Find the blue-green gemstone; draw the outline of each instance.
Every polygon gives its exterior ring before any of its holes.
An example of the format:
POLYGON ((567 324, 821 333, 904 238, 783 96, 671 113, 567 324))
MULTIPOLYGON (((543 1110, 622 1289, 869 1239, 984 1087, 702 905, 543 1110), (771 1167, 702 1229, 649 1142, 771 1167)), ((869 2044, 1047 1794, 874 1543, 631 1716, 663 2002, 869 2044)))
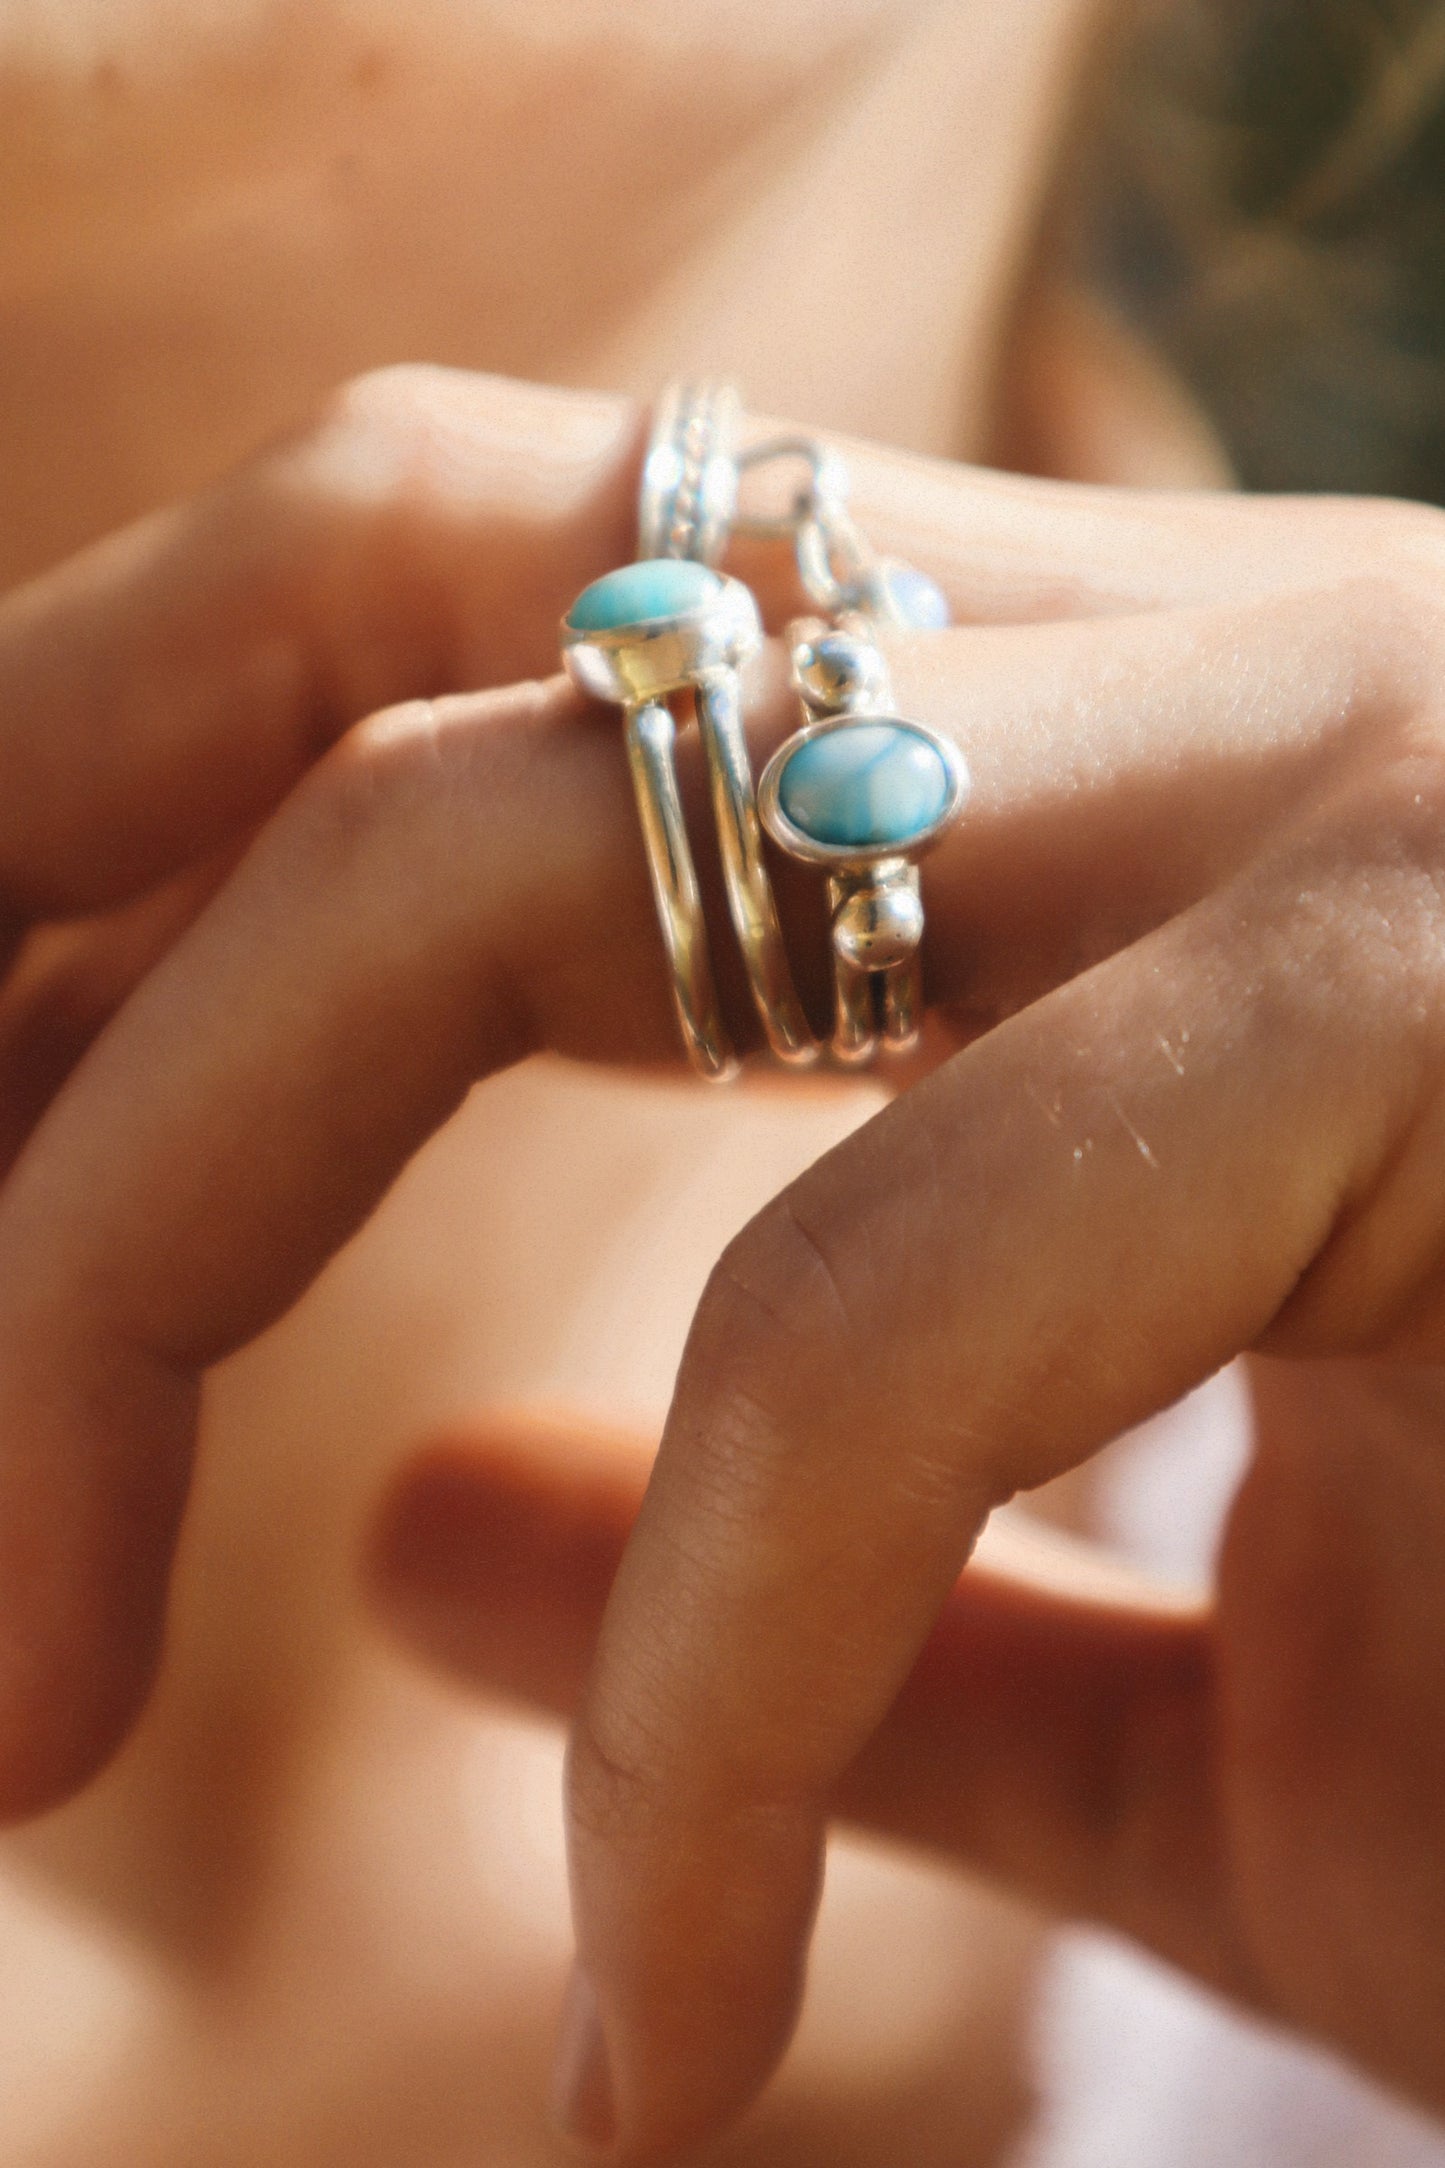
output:
POLYGON ((639 561, 616 569, 586 587, 569 611, 567 622, 571 629, 583 632, 610 631, 682 615, 714 597, 723 584, 719 575, 703 564, 691 560, 666 558, 639 561))
POLYGON ((902 847, 930 828, 946 809, 950 787, 949 771, 939 751, 922 733, 901 722, 882 720, 843 725, 807 739, 785 763, 779 782, 779 806, 793 826, 815 842, 830 846, 867 848, 902 847))
POLYGON ((950 624, 950 612, 947 598, 936 582, 917 568, 893 559, 883 567, 883 576, 892 608, 900 622, 911 629, 924 630, 944 629, 950 624))

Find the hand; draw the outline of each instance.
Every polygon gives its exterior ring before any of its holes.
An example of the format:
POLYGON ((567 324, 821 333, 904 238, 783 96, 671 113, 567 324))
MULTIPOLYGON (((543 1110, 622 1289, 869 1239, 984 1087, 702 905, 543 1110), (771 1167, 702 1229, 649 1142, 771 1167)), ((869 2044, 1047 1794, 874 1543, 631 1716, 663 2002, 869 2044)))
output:
MULTIPOLYGON (((1393 574, 1203 611, 951 638, 912 705, 961 731, 982 784, 956 886, 940 865, 929 903, 959 1031, 1067 980, 951 1061, 813 1171, 733 1245, 701 1306, 642 1522, 624 1558, 585 1695, 591 1647, 642 1486, 638 1455, 488 1442, 427 1457, 406 1481, 382 1528, 383 1597, 443 1662, 578 1716, 570 1788, 580 1946, 603 2037, 570 2042, 574 2121, 640 2155, 691 2139, 747 2098, 787 2037, 817 1877, 819 1825, 830 1810, 963 1858, 1052 1907, 1103 1921, 1282 2022, 1329 2042, 1437 2110, 1445 2106, 1445 1880, 1438 1868, 1445 1767, 1445 1383, 1439 1370, 1440 776, 1434 685, 1438 600, 1393 558, 1393 574), (949 1587, 990 1506, 1074 1462, 1248 1346, 1258 1437, 1207 1610, 1110 1586, 1094 1564, 1012 1543, 949 1587)), ((1393 548, 1427 547, 1433 520, 1378 509, 1217 507, 1298 525, 1301 573, 1336 519, 1398 521, 1393 548)))
MULTIPOLYGON (((275 807, 356 718, 403 694, 516 678, 555 666, 557 617, 575 590, 629 548, 640 418, 622 402, 568 397, 437 371, 390 371, 346 388, 315 423, 194 504, 158 515, 0 601, 0 1603, 0 1813, 23 1814, 74 1788, 116 1744, 146 1689, 161 1631, 169 1555, 188 1477, 196 1352, 247 1331, 229 1307, 248 1271, 259 1307, 288 1271, 308 1207, 289 1230, 252 1180, 264 1162, 280 1180, 293 1129, 267 1133, 265 1099, 288 1066, 314 1142, 345 1146, 348 1092, 327 1109, 309 1013, 308 964, 326 969, 305 919, 323 906, 324 860, 346 854, 348 809, 362 828, 372 775, 406 766, 371 741, 345 741, 274 834, 264 828, 275 807), (286 851, 318 884, 287 899, 275 885, 286 851), (230 986, 245 977, 251 1002, 228 1010, 230 986), (255 980, 242 960, 255 929, 255 980), (212 1119, 202 1104, 225 1076, 212 1119)), ((534 739, 549 698, 529 686, 485 713, 514 762, 534 739)), ((572 787, 586 792, 609 747, 574 724, 572 787)), ((375 962, 383 976, 399 962, 388 905, 375 962)), ((478 1040, 492 1020, 475 988, 478 1040)), ((345 1066, 339 1015, 329 1041, 345 1066)))
MULTIPOLYGON (((1439 522, 1402 508, 1170 500, 1007 481, 859 453, 859 512, 878 542, 939 574, 968 628, 900 643, 892 660, 906 705, 962 740, 978 781, 973 813, 927 874, 939 1019, 965 1047, 791 1191, 728 1252, 701 1307, 648 1506, 619 1580, 572 1760, 581 1953, 600 2003, 621 2141, 634 2152, 680 2142, 729 2112, 762 2079, 789 2025, 829 1796, 893 1703, 991 1503, 1076 1461, 1244 1345, 1430 1357, 1437 1059, 1439 522)), ((541 1045, 622 1061, 671 1058, 673 1026, 614 718, 588 715, 557 685, 408 704, 350 731, 301 778, 206 904, 123 1001, 31 1133, 0 1195, 0 1800, 17 1813, 77 1784, 125 1729, 153 1667, 203 1368, 280 1314, 475 1078, 541 1045)), ((543 666, 557 613, 588 576, 625 553, 638 433, 622 407, 423 373, 374 384, 195 525, 166 522, 8 601, 0 638, 8 817, 0 863, 18 923, 121 899, 244 839, 318 748, 375 700, 543 666)), ((1430 2096, 1441 1983, 1379 1968, 1407 1930, 1442 1946, 1419 1851, 1369 1845, 1397 1914, 1382 1941, 1344 1933, 1335 1983, 1308 1957, 1274 2001, 1430 2096)), ((1408 1803, 1432 1796, 1419 1647, 1374 1618, 1354 1700, 1370 1726, 1358 1780, 1408 1803)), ((1423 1501, 1385 1513, 1371 1446, 1347 1506, 1431 1553, 1423 1501)), ((813 884, 784 883, 782 901, 807 985, 824 970, 813 884)), ((775 667, 753 721, 760 755, 790 726, 775 667)), ((1126 1765, 1147 1788, 1158 1767, 1125 1699, 1126 1765)), ((1296 1844, 1278 1871, 1318 1901, 1321 1862, 1296 1844)), ((1342 1782, 1311 1806, 1322 1843, 1351 1808, 1342 1782)), ((1149 1875, 1115 1870, 1149 1932, 1149 1875)), ((1393 1371, 1387 1410, 1430 1389, 1393 1371)), ((1255 1976, 1291 1971, 1273 1950, 1248 1948, 1255 1976)), ((1380 1600, 1430 1597, 1395 1570, 1380 1600)), ((26 987, 6 1045, 29 1046, 26 987)))

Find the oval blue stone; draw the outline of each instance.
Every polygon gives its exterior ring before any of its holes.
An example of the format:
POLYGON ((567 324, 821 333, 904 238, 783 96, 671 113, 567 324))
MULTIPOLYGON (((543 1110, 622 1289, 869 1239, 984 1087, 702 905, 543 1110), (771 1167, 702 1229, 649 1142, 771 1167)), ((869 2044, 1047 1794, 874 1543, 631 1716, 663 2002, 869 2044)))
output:
POLYGON ((937 748, 918 731, 901 722, 882 720, 846 724, 805 741, 785 763, 779 781, 779 805, 792 825, 819 844, 871 848, 904 845, 932 826, 944 811, 949 795, 949 773, 937 748))
POLYGON ((572 630, 592 632, 617 630, 635 624, 679 616, 715 596, 722 584, 720 576, 708 567, 692 560, 665 558, 639 561, 616 569, 589 585, 574 602, 566 621, 572 630))

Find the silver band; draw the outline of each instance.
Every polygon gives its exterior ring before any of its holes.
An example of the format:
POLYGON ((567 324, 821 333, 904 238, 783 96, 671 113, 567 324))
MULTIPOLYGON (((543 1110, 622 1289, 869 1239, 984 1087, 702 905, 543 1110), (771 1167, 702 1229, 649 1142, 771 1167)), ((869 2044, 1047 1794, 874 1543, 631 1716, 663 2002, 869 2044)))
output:
POLYGON ((650 702, 626 711, 626 746, 657 912, 670 965, 673 997, 686 1052, 695 1071, 707 1081, 727 1082, 737 1073, 738 1064, 721 1019, 696 874, 679 800, 673 754, 675 727, 670 710, 663 702, 650 702))
POLYGON ((873 641, 869 618, 848 611, 836 626, 807 619, 790 628, 794 684, 804 706, 804 727, 775 752, 760 780, 761 819, 781 849, 827 872, 834 975, 833 1058, 849 1068, 871 1061, 879 1048, 901 1053, 916 1045, 922 1014, 920 947, 924 918, 916 860, 936 841, 959 812, 969 787, 967 769, 953 744, 926 726, 896 715, 886 662, 873 641), (837 840, 800 825, 788 805, 787 772, 796 755, 822 738, 863 729, 880 741, 922 756, 933 771, 937 802, 910 826, 866 840, 857 835, 837 840))
MULTIPOLYGON (((956 815, 970 786, 957 750, 937 733, 896 714, 886 661, 875 643, 875 627, 938 627, 948 622, 947 602, 935 583, 909 566, 877 556, 847 509, 848 473, 841 460, 824 445, 806 438, 781 438, 749 452, 748 465, 781 458, 801 465, 807 476, 786 520, 802 585, 828 621, 802 620, 790 630, 794 684, 803 704, 804 726, 772 757, 759 784, 762 821, 780 848, 827 871, 834 972, 833 1058, 849 1068, 869 1062, 879 1048, 904 1051, 917 1041, 922 1015, 920 948, 923 929, 921 890, 915 862, 956 815), (815 743, 838 733, 842 741, 831 765, 845 797, 859 797, 859 772, 847 781, 850 762, 884 770, 921 762, 926 776, 923 801, 885 806, 879 813, 855 802, 845 811, 826 805, 828 762, 815 743), (799 775, 812 759, 811 829, 792 816, 787 777, 799 775)), ((764 533, 781 531, 776 519, 738 523, 764 533)))
MULTIPOLYGON (((610 582, 598 582, 579 599, 562 628, 563 661, 570 677, 588 695, 623 708, 630 770, 682 1036, 692 1066, 709 1081, 725 1081, 736 1073, 737 1062, 719 1010, 696 871, 682 813, 673 755, 675 726, 670 700, 703 684, 733 684, 739 664, 759 646, 761 629, 752 595, 742 584, 700 566, 686 581, 672 580, 679 599, 668 615, 650 607, 646 616, 601 626, 592 623, 587 599, 610 582)), ((646 578, 668 568, 644 561, 635 570, 646 578)), ((612 586, 631 574, 614 574, 612 586)))
MULTIPOLYGON (((794 985, 766 863, 734 665, 705 670, 691 681, 705 755, 729 909, 751 991, 770 1051, 786 1067, 805 1067, 816 1061, 818 1049, 794 985)), ((732 385, 705 381, 669 386, 658 403, 644 468, 639 510, 639 558, 676 557, 712 564, 724 549, 736 509, 740 471, 737 447, 741 416, 741 399, 732 385)))
POLYGON ((737 504, 739 473, 737 450, 742 404, 736 388, 724 382, 702 381, 670 384, 657 403, 641 483, 638 528, 638 559, 685 558, 712 565, 721 559, 737 504))
POLYGON ((836 454, 810 437, 783 437, 739 455, 740 401, 731 386, 705 382, 673 386, 659 402, 640 489, 638 560, 585 589, 562 625, 563 662, 581 689, 624 710, 629 764, 684 1045, 697 1072, 717 1081, 738 1068, 721 1016, 694 861, 683 819, 675 768, 676 700, 691 700, 703 744, 728 904, 755 1004, 772 1054, 790 1068, 811 1064, 819 1051, 796 992, 763 853, 763 828, 784 851, 827 872, 836 1003, 830 1050, 847 1067, 914 1043, 920 1025, 922 905, 915 861, 957 813, 969 784, 957 750, 925 726, 897 716, 874 626, 946 623, 944 598, 925 576, 876 556, 846 510, 847 472, 836 454), (794 681, 804 706, 804 726, 770 760, 755 796, 743 723, 738 671, 762 640, 756 605, 745 587, 714 569, 732 529, 791 540, 803 586, 832 622, 807 621, 792 630, 794 681), (740 472, 781 459, 801 464, 808 477, 784 516, 737 518, 740 472), (859 774, 882 763, 884 811, 838 818, 836 783, 857 796, 859 774), (819 750, 815 741, 851 732, 838 747, 819 750))

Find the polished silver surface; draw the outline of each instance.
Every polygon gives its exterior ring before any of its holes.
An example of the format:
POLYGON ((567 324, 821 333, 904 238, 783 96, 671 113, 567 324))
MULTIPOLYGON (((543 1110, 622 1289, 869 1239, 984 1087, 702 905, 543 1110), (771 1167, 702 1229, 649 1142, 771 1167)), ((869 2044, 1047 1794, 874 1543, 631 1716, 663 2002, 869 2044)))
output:
POLYGON ((686 612, 604 630, 579 630, 565 619, 561 628, 562 662, 575 683, 593 697, 624 708, 627 750, 656 907, 670 969, 673 995, 686 1051, 696 1071, 711 1082, 731 1079, 738 1066, 719 1008, 700 891, 678 791, 674 753, 676 725, 668 700, 700 686, 735 687, 737 666, 761 643, 761 626, 751 593, 741 583, 719 578, 715 592, 686 612))
POLYGON ((794 986, 771 883, 763 858, 763 845, 735 671, 719 670, 700 675, 695 693, 697 716, 708 763, 712 801, 730 910, 754 1000, 771 1053, 784 1065, 795 1068, 811 1066, 820 1052, 794 986))
POLYGON ((629 762, 683 1037, 693 1064, 705 1077, 727 1078, 737 1066, 719 1011, 696 872, 682 814, 674 758, 675 732, 691 704, 702 737, 729 909, 757 1011, 773 1056, 790 1067, 807 1066, 819 1052, 795 989, 763 851, 764 828, 784 851, 827 872, 836 1001, 830 1051, 846 1067, 915 1042, 921 1008, 919 950, 924 920, 916 861, 954 819, 970 786, 958 748, 938 733, 895 712, 886 663, 875 642, 878 625, 922 625, 924 613, 909 614, 909 580, 946 616, 945 598, 923 577, 877 556, 849 513, 847 466, 823 441, 804 435, 775 436, 739 453, 740 401, 727 384, 699 382, 672 386, 658 403, 640 491, 639 557, 689 559, 714 569, 731 532, 790 542, 804 589, 821 616, 791 628, 794 680, 805 725, 770 760, 755 793, 744 731, 738 672, 761 642, 761 624, 750 592, 718 574, 716 590, 685 612, 600 631, 562 627, 564 666, 582 691, 624 709, 629 762), (937 819, 900 842, 872 849, 823 843, 795 826, 783 810, 779 785, 788 760, 810 737, 871 722, 912 730, 936 751, 948 781, 937 819), (743 477, 773 466, 783 469, 782 509, 737 509, 743 477))
POLYGON ((726 382, 705 381, 671 384, 658 400, 644 465, 639 506, 639 558, 680 557, 714 565, 723 553, 734 516, 739 484, 738 440, 742 404, 736 388, 726 382))
POLYGON ((719 670, 736 670, 762 643, 762 626, 752 594, 740 581, 719 577, 716 592, 686 612, 605 630, 578 630, 564 619, 560 634, 564 666, 576 684, 596 699, 626 707, 644 701, 662 700, 691 688, 700 677, 719 670))
POLYGON ((696 1072, 708 1081, 727 1082, 737 1073, 737 1061, 720 1015, 696 875, 678 795, 673 755, 674 723, 669 709, 658 701, 630 708, 626 720, 626 744, 657 912, 670 967, 672 992, 685 1047, 696 1072))
POLYGON ((827 870, 834 976, 833 1059, 846 1067, 862 1066, 874 1056, 880 1042, 890 1051, 904 1052, 917 1043, 922 1011, 920 948, 925 924, 916 861, 938 840, 958 814, 971 787, 965 762, 952 741, 925 725, 894 713, 887 662, 872 641, 867 616, 850 607, 831 628, 806 619, 789 627, 794 683, 804 706, 804 725, 777 749, 763 770, 758 793, 761 820, 773 840, 792 856, 827 870), (803 745, 821 736, 871 724, 884 724, 912 731, 931 746, 943 764, 947 794, 937 818, 905 839, 869 847, 824 842, 797 827, 783 808, 781 785, 786 766, 803 745))
MULTIPOLYGON (((761 641, 761 628, 751 594, 736 581, 725 581, 717 600, 668 625, 633 627, 618 635, 564 636, 569 670, 594 696, 623 703, 692 692, 706 759, 729 912, 767 1044, 780 1063, 794 1068, 812 1065, 819 1051, 794 985, 765 859, 736 672, 761 641)), ((669 386, 658 403, 644 468, 639 507, 639 555, 690 558, 714 566, 726 543, 736 511, 741 465, 737 449, 742 401, 731 385, 705 381, 669 386)))
POLYGON ((794 545, 801 525, 813 517, 819 505, 842 507, 848 494, 848 470, 840 455, 819 439, 804 434, 787 434, 759 441, 743 450, 738 459, 740 478, 774 465, 793 466, 800 470, 793 488, 785 495, 782 511, 761 512, 742 507, 734 515, 733 532, 753 539, 785 541, 794 545))
POLYGON ((814 633, 794 628, 792 662, 794 684, 807 709, 816 714, 838 713, 855 707, 881 707, 889 697, 888 676, 880 653, 870 640, 842 628, 821 624, 814 633))

